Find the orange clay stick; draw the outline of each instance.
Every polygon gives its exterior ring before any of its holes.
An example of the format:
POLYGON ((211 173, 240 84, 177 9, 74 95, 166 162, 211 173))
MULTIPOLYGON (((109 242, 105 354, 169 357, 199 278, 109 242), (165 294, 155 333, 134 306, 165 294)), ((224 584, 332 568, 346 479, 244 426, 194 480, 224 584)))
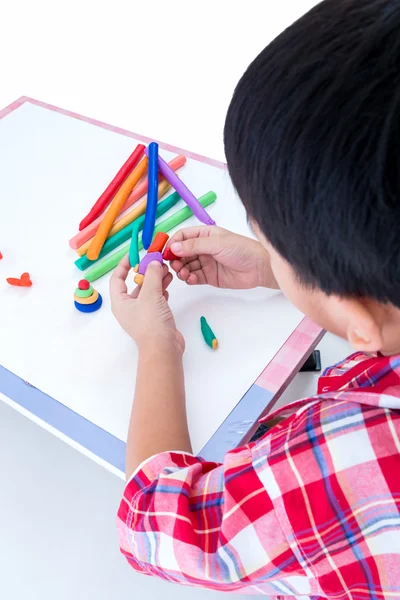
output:
MULTIPOLYGON (((85 242, 94 236, 103 219, 103 215, 100 215, 96 220, 69 240, 70 247, 75 250, 85 242)), ((121 211, 122 212, 126 210, 146 194, 148 185, 147 177, 135 187, 126 201, 121 211)), ((175 171, 182 167, 186 162, 186 157, 182 154, 175 157, 167 164, 175 171)), ((160 183, 165 180, 161 174, 159 178, 160 183)), ((118 223, 119 219, 115 222, 118 223)))
POLYGON ((156 235, 153 240, 147 251, 147 253, 151 253, 158 252, 162 253, 163 249, 169 238, 169 235, 163 232, 157 232, 156 235))
MULTIPOLYGON (((111 229, 108 234, 107 239, 116 233, 135 220, 140 216, 144 214, 147 206, 147 197, 141 203, 136 206, 128 213, 116 221, 111 229)), ((159 183, 158 190, 158 197, 159 199, 172 187, 165 179, 159 183)), ((90 245, 92 238, 82 244, 77 250, 77 254, 82 257, 87 251, 90 245)))
POLYGON ((90 260, 96 260, 98 257, 107 238, 108 233, 112 227, 115 220, 132 190, 147 170, 148 161, 145 156, 142 161, 135 168, 122 185, 114 197, 87 251, 87 258, 90 260))

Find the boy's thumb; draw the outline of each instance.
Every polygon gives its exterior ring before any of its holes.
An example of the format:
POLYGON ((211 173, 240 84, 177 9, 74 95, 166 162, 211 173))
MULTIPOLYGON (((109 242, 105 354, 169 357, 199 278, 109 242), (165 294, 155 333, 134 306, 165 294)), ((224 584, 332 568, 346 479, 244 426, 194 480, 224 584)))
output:
POLYGON ((153 261, 147 266, 144 279, 142 286, 141 294, 147 294, 162 293, 163 269, 161 264, 157 261, 153 261))
POLYGON ((217 237, 199 237, 186 240, 179 242, 172 243, 170 247, 172 252, 179 257, 189 257, 193 255, 206 254, 212 255, 214 253, 218 250, 216 238, 217 237))

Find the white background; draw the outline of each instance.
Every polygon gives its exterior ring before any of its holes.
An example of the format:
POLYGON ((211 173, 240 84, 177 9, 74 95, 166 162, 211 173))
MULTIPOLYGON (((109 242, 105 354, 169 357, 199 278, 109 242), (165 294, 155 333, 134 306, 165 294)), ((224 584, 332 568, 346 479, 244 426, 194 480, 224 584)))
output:
POLYGON ((192 0, 70 0, 63 2, 59 0, 2 0, 0 22, 0 106, 6 105, 20 95, 28 95, 53 104, 204 155, 223 160, 222 132, 226 110, 234 88, 243 71, 268 42, 294 20, 315 4, 315 0, 203 0, 199 2, 192 0), (159 98, 158 110, 148 111, 149 98, 159 98))
MULTIPOLYGON (((143 0, 96 2, 71 0, 64 2, 0 0, 0 108, 24 94, 218 159, 223 159, 222 133, 225 113, 234 87, 242 72, 261 49, 287 25, 317 2, 313 0, 260 0, 154 1, 143 0), (149 97, 156 93, 159 99, 159 110, 149 113, 149 97), (156 59, 159 63, 150 75, 149 68, 156 59)), ((120 481, 0 402, 0 597, 12 600, 28 597, 34 600, 91 600, 165 597, 179 600, 190 596, 193 600, 226 596, 172 586, 134 573, 119 559, 114 528, 114 515, 122 489, 120 481)), ((347 351, 347 346, 327 336, 322 345, 324 364, 339 360, 347 351)), ((304 395, 313 378, 301 375, 289 394, 292 398, 304 395)))

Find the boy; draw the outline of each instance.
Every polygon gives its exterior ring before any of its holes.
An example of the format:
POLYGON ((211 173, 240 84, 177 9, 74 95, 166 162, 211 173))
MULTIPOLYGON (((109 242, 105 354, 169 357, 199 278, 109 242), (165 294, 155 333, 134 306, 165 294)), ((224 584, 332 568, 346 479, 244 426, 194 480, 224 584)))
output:
POLYGON ((279 287, 296 306, 321 326, 350 341, 357 352, 324 373, 315 396, 277 410, 279 422, 256 442, 229 452, 222 465, 207 463, 192 455, 186 422, 182 359, 185 344, 167 304, 170 278, 166 267, 151 265, 140 293, 126 294, 127 260, 123 261, 112 278, 111 291, 114 315, 139 346, 138 375, 127 449, 127 486, 118 515, 121 549, 134 569, 175 582, 221 590, 282 596, 319 596, 329 598, 400 598, 400 130, 400 0, 325 0, 274 40, 250 66, 235 90, 225 124, 225 147, 230 175, 249 215, 259 243, 217 228, 192 228, 179 232, 171 241, 172 251, 181 258, 171 263, 179 278, 190 285, 207 284, 223 288, 279 287))

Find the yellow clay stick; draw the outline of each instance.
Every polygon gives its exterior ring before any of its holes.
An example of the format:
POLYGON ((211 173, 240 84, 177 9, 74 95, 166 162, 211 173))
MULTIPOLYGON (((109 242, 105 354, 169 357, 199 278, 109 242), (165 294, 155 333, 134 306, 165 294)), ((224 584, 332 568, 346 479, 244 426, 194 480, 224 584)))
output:
POLYGON ((107 238, 109 232, 113 225, 115 220, 132 190, 147 170, 148 161, 145 156, 140 163, 135 168, 122 185, 114 197, 95 235, 92 240, 87 252, 87 258, 90 260, 96 260, 98 257, 107 238))

